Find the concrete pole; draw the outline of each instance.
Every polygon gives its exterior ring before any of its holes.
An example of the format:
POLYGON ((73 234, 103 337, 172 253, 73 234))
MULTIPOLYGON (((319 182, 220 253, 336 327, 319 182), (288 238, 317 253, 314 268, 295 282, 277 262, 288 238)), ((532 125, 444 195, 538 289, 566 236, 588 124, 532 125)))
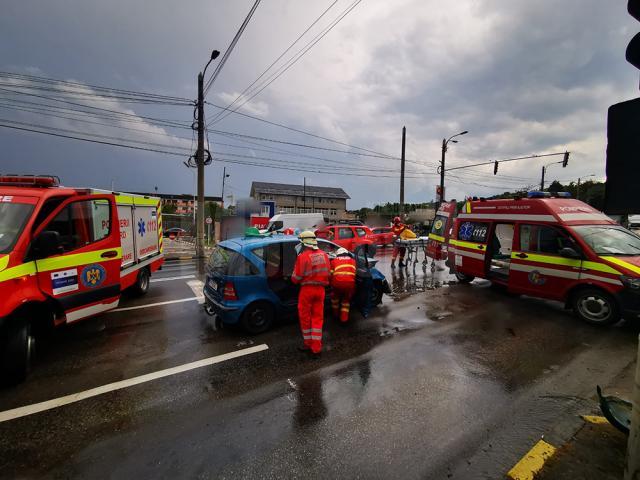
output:
POLYGON ((441 157, 440 174, 440 196, 437 203, 436 212, 445 200, 444 190, 445 174, 445 162, 447 147, 447 140, 443 138, 442 147, 441 157))
POLYGON ((196 256, 203 259, 205 255, 204 246, 204 227, 205 223, 204 210, 205 171, 204 144, 204 104, 203 81, 203 73, 198 74, 198 95, 197 110, 198 114, 197 123, 197 127, 198 139, 196 156, 197 170, 197 199, 196 222, 196 256))
POLYGON ((632 401, 633 405, 631 417, 631 424, 627 448, 625 473, 624 480, 636 480, 640 479, 640 335, 639 337, 639 345, 632 401))

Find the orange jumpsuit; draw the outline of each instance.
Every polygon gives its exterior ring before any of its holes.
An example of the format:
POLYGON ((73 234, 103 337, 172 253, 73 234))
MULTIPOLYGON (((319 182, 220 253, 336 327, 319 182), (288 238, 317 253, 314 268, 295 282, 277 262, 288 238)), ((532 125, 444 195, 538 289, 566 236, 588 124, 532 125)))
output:
POLYGON ((322 345, 322 331, 324 316, 325 287, 329 285, 330 265, 329 259, 326 253, 318 249, 314 249, 305 246, 303 252, 297 257, 291 282, 301 285, 298 301, 298 310, 300 325, 305 346, 309 347, 313 353, 320 353, 322 345))
MULTIPOLYGON (((394 243, 392 255, 392 262, 396 262, 395 261, 399 253, 400 255, 400 262, 402 262, 404 258, 406 250, 406 247, 399 247, 394 243)), ((392 232, 396 239, 399 239, 401 234, 406 228, 405 224, 400 223, 398 224, 394 224, 392 228, 392 232)))
POLYGON ((349 314, 351 299, 355 293, 356 277, 356 263, 354 259, 346 255, 341 255, 331 260, 331 279, 330 283, 332 288, 331 292, 333 313, 335 317, 339 317, 341 322, 347 322, 349 318, 349 314))

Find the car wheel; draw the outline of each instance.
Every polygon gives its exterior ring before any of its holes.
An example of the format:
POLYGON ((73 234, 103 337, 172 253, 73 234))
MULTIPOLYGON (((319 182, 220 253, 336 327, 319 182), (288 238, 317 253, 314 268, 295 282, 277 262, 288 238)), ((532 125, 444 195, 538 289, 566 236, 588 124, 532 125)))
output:
POLYGON ((382 302, 383 292, 382 287, 378 285, 375 285, 373 289, 370 292, 370 303, 371 307, 377 306, 378 305, 382 302))
POLYGON ((150 281, 150 273, 148 268, 142 268, 139 272, 137 277, 136 282, 133 287, 134 292, 139 295, 143 295, 147 293, 149 289, 150 281))
POLYGON ((26 378, 30 369, 31 359, 33 351, 34 340, 31 334, 31 326, 29 321, 18 319, 6 326, 3 342, 4 343, 0 367, 0 377, 3 384, 14 385, 20 383, 26 378))
POLYGON ((241 322, 243 328, 249 333, 254 335, 262 333, 268 330, 272 325, 274 317, 274 307, 267 302, 255 302, 246 307, 242 315, 241 322))
POLYGON ((463 284, 467 284, 473 281, 476 278, 473 276, 467 275, 463 273, 459 272, 455 271, 457 272, 454 272, 456 279, 457 277, 458 282, 463 284))
POLYGON ((602 290, 594 288, 588 288, 577 291, 572 297, 572 306, 575 313, 581 320, 594 325, 609 325, 617 322, 620 318, 620 313, 618 305, 615 299, 610 295, 602 290))

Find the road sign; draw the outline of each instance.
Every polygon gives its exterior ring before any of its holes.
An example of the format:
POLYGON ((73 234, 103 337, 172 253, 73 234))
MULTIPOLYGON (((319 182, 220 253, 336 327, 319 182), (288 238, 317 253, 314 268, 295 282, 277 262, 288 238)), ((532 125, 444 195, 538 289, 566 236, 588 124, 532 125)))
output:
POLYGON ((210 217, 206 217, 206 224, 212 224, 213 222, 212 218, 210 217))

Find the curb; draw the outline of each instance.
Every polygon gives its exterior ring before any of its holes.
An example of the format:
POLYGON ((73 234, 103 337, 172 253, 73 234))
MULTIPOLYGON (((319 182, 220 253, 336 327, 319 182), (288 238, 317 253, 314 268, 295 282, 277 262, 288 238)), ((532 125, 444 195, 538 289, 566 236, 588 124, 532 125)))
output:
MULTIPOLYGON (((534 480, 536 476, 544 466, 547 461, 552 457, 559 448, 546 441, 542 438, 517 462, 507 474, 507 478, 514 480, 534 480)), ((571 439, 586 423, 599 424, 609 423, 605 417, 596 415, 578 415, 582 422, 579 422, 577 427, 572 428, 570 433, 565 427, 562 436, 567 438, 557 443, 563 445, 571 439)))

